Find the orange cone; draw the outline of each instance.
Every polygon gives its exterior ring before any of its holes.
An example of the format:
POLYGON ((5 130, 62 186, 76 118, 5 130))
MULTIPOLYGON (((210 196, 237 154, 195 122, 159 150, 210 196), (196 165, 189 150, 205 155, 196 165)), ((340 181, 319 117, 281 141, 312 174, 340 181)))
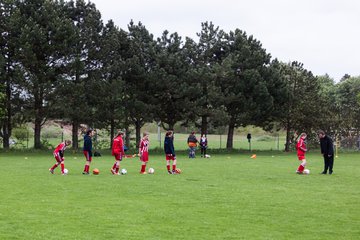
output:
POLYGON ((254 154, 250 157, 253 159, 257 159, 255 158, 257 157, 256 154, 254 154))

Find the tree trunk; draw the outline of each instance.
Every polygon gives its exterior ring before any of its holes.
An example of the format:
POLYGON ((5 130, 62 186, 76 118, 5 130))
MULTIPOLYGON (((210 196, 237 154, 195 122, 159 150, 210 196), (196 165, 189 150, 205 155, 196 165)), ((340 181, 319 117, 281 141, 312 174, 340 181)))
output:
POLYGON ((74 150, 78 150, 79 148, 79 141, 78 136, 79 124, 77 120, 73 120, 72 125, 72 147, 74 150))
POLYGON ((41 89, 37 89, 34 94, 35 99, 34 103, 35 117, 35 121, 34 140, 34 147, 35 149, 39 149, 42 147, 41 144, 41 131, 43 116, 43 108, 42 103, 43 99, 41 89))
POLYGON ((141 125, 140 121, 136 121, 135 123, 136 131, 136 148, 139 148, 139 145, 141 137, 141 129, 142 123, 141 125))
POLYGON ((233 137, 234 133, 235 125, 234 121, 231 118, 229 124, 228 128, 228 132, 227 141, 226 148, 229 150, 233 149, 233 137))
POLYGON ((208 125, 207 116, 202 116, 201 129, 201 134, 205 134, 205 136, 208 132, 208 125))
POLYGON ((286 130, 286 139, 285 148, 285 152, 289 152, 290 150, 290 146, 291 140, 290 132, 291 128, 290 130, 290 125, 291 124, 287 123, 286 130))
POLYGON ((9 132, 10 130, 8 124, 9 126, 8 120, 7 118, 3 126, 3 131, 2 135, 3 141, 3 148, 5 149, 9 149, 10 146, 9 145, 10 136, 9 132))
POLYGON ((41 147, 41 124, 42 120, 40 116, 36 116, 35 118, 35 122, 34 139, 34 148, 36 149, 40 149, 41 147))
POLYGON ((6 90, 6 113, 5 120, 3 126, 3 137, 2 135, 3 141, 3 147, 4 149, 8 149, 10 148, 9 141, 11 136, 12 130, 12 117, 11 98, 11 90, 10 81, 9 77, 7 77, 6 90))
POLYGON ((115 121, 112 117, 110 124, 110 144, 109 149, 112 149, 113 141, 115 133, 115 121))
POLYGON ((129 126, 130 125, 126 124, 125 129, 126 133, 125 140, 125 144, 129 150, 130 148, 130 131, 129 126))

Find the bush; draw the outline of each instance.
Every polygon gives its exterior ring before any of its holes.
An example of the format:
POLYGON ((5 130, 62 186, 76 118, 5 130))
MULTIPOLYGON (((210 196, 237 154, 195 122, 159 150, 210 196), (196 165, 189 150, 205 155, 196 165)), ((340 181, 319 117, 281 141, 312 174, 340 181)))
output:
POLYGON ((47 127, 43 129, 42 128, 42 132, 41 134, 42 138, 57 138, 61 137, 62 133, 62 129, 60 127, 56 126, 50 126, 48 127, 47 127))
POLYGON ((266 142, 274 140, 273 139, 273 137, 266 135, 264 135, 259 137, 258 136, 257 141, 262 141, 266 142))
POLYGON ((19 142, 23 142, 27 140, 29 136, 29 129, 25 126, 19 126, 21 127, 14 128, 12 132, 12 136, 16 138, 19 142))

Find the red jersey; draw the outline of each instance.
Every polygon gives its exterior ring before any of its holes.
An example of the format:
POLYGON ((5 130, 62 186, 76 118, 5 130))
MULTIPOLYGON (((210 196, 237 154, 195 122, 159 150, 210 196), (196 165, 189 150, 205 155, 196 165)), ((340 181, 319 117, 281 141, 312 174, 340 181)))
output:
POLYGON ((149 140, 145 139, 142 139, 140 142, 139 148, 141 153, 146 152, 150 151, 149 150, 149 140))
POLYGON ((63 142, 59 144, 55 149, 53 153, 55 154, 60 153, 61 153, 62 156, 66 148, 66 146, 65 142, 63 142))
POLYGON ((300 138, 297 143, 296 147, 297 151, 297 155, 301 155, 301 156, 305 155, 305 153, 307 150, 305 142, 303 138, 300 138))
POLYGON ((112 154, 113 156, 118 155, 118 154, 125 155, 124 150, 124 146, 122 137, 121 135, 117 137, 113 140, 112 150, 112 154))

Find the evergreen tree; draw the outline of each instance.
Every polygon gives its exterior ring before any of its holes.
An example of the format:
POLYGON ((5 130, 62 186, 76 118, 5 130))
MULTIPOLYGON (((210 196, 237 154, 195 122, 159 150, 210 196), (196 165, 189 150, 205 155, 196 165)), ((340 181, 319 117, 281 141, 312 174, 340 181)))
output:
POLYGON ((151 84, 150 77, 155 63, 154 52, 155 41, 153 39, 153 35, 149 33, 145 26, 140 22, 136 25, 132 20, 128 26, 129 33, 127 34, 130 41, 128 54, 129 58, 126 59, 126 68, 123 77, 125 83, 124 88, 125 92, 124 101, 125 113, 130 122, 135 126, 136 134, 136 144, 139 144, 141 127, 147 122, 151 121, 153 118, 152 113, 151 96, 148 91, 151 84))
POLYGON ((282 125, 286 131, 286 136, 285 151, 290 151, 290 144, 294 142, 296 137, 296 133, 305 132, 310 133, 318 128, 320 119, 318 112, 321 111, 321 106, 317 105, 321 102, 320 95, 320 84, 311 72, 303 68, 303 64, 296 62, 292 62, 288 64, 284 64, 281 72, 286 82, 287 92, 287 100, 283 107, 284 111, 284 115, 281 122, 282 125))
POLYGON ((99 117, 97 126, 105 127, 106 128, 110 127, 109 131, 110 133, 110 147, 112 146, 112 142, 116 128, 124 127, 126 120, 124 110, 124 99, 125 95, 123 75, 126 70, 126 59, 130 57, 128 54, 129 44, 128 34, 114 25, 113 21, 109 21, 104 28, 101 35, 101 73, 102 71, 101 80, 101 86, 98 90, 97 94, 99 97, 98 101, 100 105, 97 114, 99 117))
POLYGON ((251 36, 247 36, 245 32, 237 29, 233 32, 226 35, 227 45, 226 51, 230 52, 217 68, 217 83, 221 90, 221 96, 220 101, 225 108, 225 110, 229 117, 228 127, 227 149, 233 149, 233 134, 236 127, 244 126, 262 121, 273 108, 273 98, 269 90, 266 82, 268 78, 266 69, 270 63, 270 56, 262 47, 261 43, 251 36))
POLYGON ((174 129, 174 125, 178 122, 182 121, 185 123, 190 120, 195 120, 194 109, 196 106, 197 91, 196 84, 193 79, 190 79, 188 73, 189 65, 183 50, 181 38, 176 32, 169 35, 168 31, 164 31, 163 35, 157 41, 156 69, 155 69, 153 77, 154 80, 151 86, 153 98, 153 102, 155 115, 155 119, 160 122, 165 129, 174 129))
POLYGON ((43 0, 30 0, 28 1, 19 1, 18 6, 21 18, 18 25, 20 32, 18 50, 19 48, 19 60, 22 68, 25 73, 23 77, 25 81, 22 88, 32 106, 31 114, 34 119, 34 148, 41 148, 41 127, 45 122, 52 108, 49 103, 54 94, 54 84, 61 73, 65 61, 66 49, 68 48, 66 38, 71 32, 71 28, 70 21, 62 16, 63 3, 43 0))
POLYGON ((72 33, 63 37, 68 40, 68 50, 66 58, 66 72, 62 76, 61 81, 58 81, 58 85, 57 89, 58 97, 55 101, 59 104, 57 109, 58 117, 69 119, 72 125, 72 147, 78 150, 78 137, 80 124, 84 123, 92 127, 96 118, 99 102, 98 95, 100 87, 100 55, 99 51, 100 47, 100 35, 103 26, 101 19, 101 15, 93 3, 79 0, 75 2, 73 1, 66 3, 65 10, 65 14, 71 21, 71 25, 72 33))

